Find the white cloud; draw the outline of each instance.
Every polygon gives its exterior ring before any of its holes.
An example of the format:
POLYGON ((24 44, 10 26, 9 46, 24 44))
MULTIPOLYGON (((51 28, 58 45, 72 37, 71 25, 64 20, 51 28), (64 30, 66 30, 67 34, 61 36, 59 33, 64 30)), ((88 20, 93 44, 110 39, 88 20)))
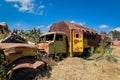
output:
POLYGON ((51 24, 47 26, 47 30, 50 30, 50 28, 52 24, 51 24))
POLYGON ((76 22, 73 20, 69 22, 74 23, 76 22))
POLYGON ((16 8, 18 8, 20 7, 16 4, 12 5, 16 8))
POLYGON ((77 22, 73 20, 69 22, 74 23, 81 25, 82 26, 83 26, 87 23, 83 22, 77 22))
POLYGON ((36 0, 6 0, 4 1, 14 3, 13 7, 17 8, 20 12, 25 12, 32 13, 38 15, 42 15, 43 13, 43 9, 46 7, 42 4, 42 0, 40 0, 40 3, 36 3, 36 0))
POLYGON ((24 12, 24 11, 33 12, 34 5, 33 0, 6 0, 6 2, 14 2, 16 4, 12 5, 16 8, 18 8, 18 10, 24 12), (19 3, 19 4, 18 5, 18 3, 19 3))
POLYGON ((108 25, 103 24, 98 27, 103 29, 105 28, 108 28, 108 25))
POLYGON ((112 29, 113 32, 115 30, 120 31, 120 27, 115 27, 117 28, 112 29))
POLYGON ((44 9, 45 6, 44 5, 40 5, 39 7, 40 9, 44 9))
POLYGON ((84 22, 79 22, 78 24, 83 26, 87 23, 84 22))

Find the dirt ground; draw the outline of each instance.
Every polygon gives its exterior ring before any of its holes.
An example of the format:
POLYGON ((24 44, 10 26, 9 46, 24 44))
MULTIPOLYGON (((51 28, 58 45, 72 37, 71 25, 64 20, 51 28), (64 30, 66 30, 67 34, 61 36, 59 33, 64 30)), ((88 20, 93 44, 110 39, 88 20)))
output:
POLYGON ((104 59, 99 61, 93 60, 85 60, 81 58, 77 57, 73 57, 69 58, 71 57, 65 59, 62 61, 58 62, 56 66, 53 66, 53 69, 52 69, 50 78, 46 79, 49 80, 120 80, 120 47, 112 47, 114 48, 112 54, 115 55, 115 56, 118 61, 116 62, 110 62, 104 59))

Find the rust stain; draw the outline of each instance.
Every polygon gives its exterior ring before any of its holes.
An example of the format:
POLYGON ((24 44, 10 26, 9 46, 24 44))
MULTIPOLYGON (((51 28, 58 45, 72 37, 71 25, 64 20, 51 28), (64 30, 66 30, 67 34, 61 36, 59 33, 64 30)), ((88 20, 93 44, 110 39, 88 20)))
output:
POLYGON ((76 47, 75 50, 78 51, 83 48, 81 47, 76 47))
POLYGON ((75 39, 74 42, 76 44, 81 41, 78 41, 80 40, 75 39))
POLYGON ((75 39, 74 42, 76 44, 80 42, 82 42, 82 40, 79 40, 75 39))

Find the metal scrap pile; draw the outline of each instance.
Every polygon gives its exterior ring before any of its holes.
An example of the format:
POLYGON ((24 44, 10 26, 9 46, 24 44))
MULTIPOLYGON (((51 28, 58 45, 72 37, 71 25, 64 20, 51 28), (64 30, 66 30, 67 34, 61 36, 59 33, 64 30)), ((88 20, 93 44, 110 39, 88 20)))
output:
POLYGON ((27 41, 23 36, 19 35, 19 34, 17 30, 14 30, 13 32, 1 41, 1 43, 27 43, 27 41))

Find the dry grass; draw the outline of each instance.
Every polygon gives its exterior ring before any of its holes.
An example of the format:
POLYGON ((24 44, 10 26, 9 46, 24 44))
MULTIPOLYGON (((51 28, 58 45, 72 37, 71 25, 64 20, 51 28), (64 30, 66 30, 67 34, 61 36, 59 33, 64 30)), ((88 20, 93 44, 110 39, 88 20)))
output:
POLYGON ((114 49, 112 53, 114 55, 115 55, 118 60, 118 62, 117 63, 113 62, 106 61, 105 59, 99 61, 93 60, 90 61, 86 60, 82 60, 84 59, 74 57, 74 58, 72 57, 71 59, 70 57, 60 62, 58 62, 56 66, 53 66, 53 71, 52 69, 51 75, 49 79, 43 79, 46 80, 120 80, 120 48, 118 47, 113 47, 114 49))

